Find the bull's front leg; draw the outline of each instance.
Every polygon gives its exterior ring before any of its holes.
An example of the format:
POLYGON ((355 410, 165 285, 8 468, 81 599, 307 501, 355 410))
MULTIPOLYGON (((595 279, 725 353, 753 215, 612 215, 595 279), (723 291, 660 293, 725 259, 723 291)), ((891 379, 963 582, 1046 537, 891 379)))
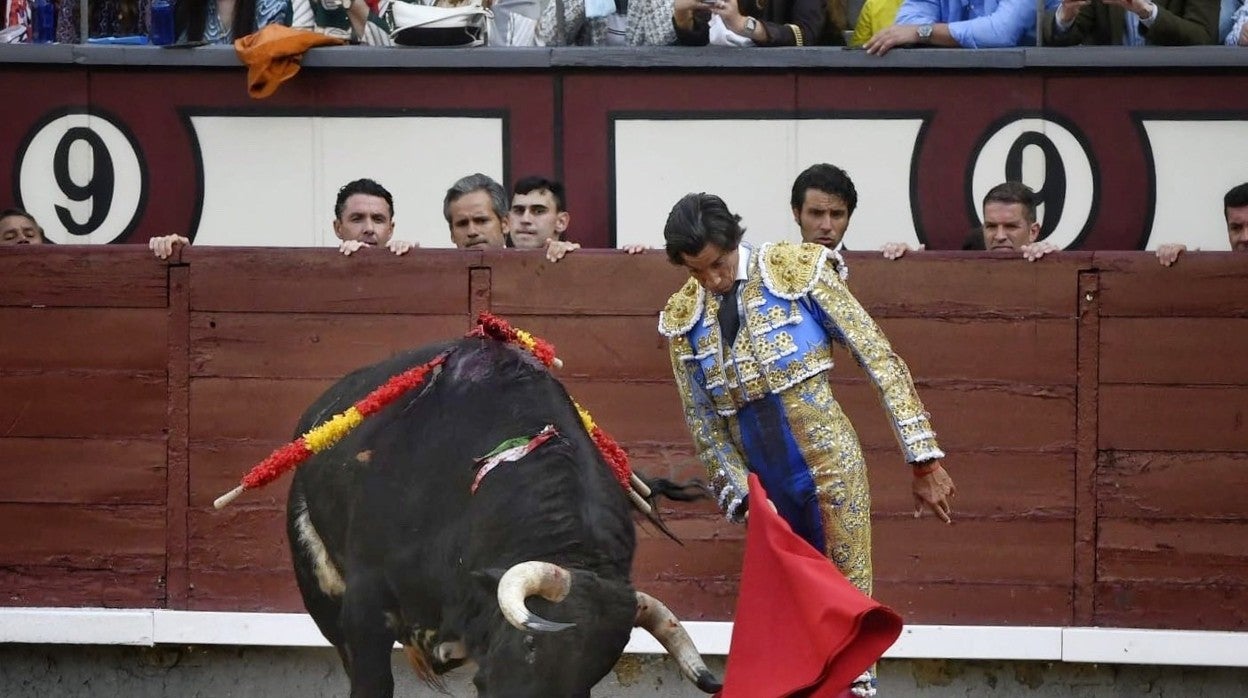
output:
POLYGON ((366 579, 350 580, 343 602, 342 621, 345 653, 350 663, 351 698, 393 698, 394 684, 391 663, 392 648, 396 639, 394 632, 387 624, 382 588, 378 580, 366 579))

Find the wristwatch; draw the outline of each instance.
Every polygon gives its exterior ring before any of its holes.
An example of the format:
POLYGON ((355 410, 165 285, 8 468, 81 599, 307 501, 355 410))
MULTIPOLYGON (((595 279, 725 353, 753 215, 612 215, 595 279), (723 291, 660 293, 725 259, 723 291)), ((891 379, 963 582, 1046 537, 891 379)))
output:
POLYGON ((746 17, 743 29, 743 35, 752 39, 757 26, 757 20, 753 17, 746 17))
POLYGON ((918 39, 920 43, 926 43, 930 42, 933 31, 933 25, 929 23, 920 25, 917 28, 918 39))

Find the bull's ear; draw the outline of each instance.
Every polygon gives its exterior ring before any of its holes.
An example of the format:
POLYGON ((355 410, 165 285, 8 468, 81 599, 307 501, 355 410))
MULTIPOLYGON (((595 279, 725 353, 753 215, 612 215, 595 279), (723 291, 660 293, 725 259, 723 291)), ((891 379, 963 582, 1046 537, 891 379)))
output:
POLYGON ((506 570, 501 568, 486 568, 472 571, 470 574, 473 580, 481 586, 488 594, 493 595, 497 593, 497 588, 502 576, 505 574, 506 570))

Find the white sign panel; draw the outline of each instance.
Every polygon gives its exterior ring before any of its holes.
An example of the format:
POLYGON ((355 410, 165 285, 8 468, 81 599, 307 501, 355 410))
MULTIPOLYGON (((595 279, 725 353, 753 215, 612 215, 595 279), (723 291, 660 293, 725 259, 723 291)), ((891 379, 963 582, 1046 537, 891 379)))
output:
POLYGON ((813 163, 830 162, 848 171, 860 198, 844 240, 850 250, 873 250, 888 242, 918 243, 910 201, 911 166, 923 121, 917 118, 890 119, 615 120, 614 125, 615 222, 617 246, 636 243, 662 248, 664 223, 672 206, 686 193, 705 192, 720 195, 732 211, 742 216, 748 241, 759 242, 801 239, 790 206, 791 185, 798 174, 813 163))
POLYGON ((415 241, 423 247, 453 247, 441 206, 446 190, 460 177, 480 171, 502 182, 504 166, 504 126, 502 118, 405 116, 377 117, 247 116, 192 116, 191 121, 203 163, 204 202, 194 244, 242 246, 252 245, 309 247, 337 245, 332 226, 337 191, 344 183, 361 178, 373 178, 393 194, 395 205, 395 237, 415 241))
POLYGON ((1142 124, 1151 150, 1156 184, 1154 215, 1146 248, 1152 250, 1167 242, 1178 242, 1207 251, 1230 251, 1222 199, 1229 189, 1248 180, 1248 121, 1143 120, 1142 124))

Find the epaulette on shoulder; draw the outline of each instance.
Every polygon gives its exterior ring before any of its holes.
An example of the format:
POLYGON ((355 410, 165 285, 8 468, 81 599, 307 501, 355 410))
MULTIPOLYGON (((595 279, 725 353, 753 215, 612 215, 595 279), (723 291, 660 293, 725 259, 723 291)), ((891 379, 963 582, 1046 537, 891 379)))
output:
POLYGON ((682 335, 690 331, 701 317, 705 303, 705 291, 695 279, 690 278, 678 291, 671 296, 659 317, 658 329, 661 334, 670 338, 682 335))
POLYGON ((820 272, 827 260, 828 250, 822 246, 809 243, 795 243, 781 242, 764 244, 759 251, 760 269, 764 284, 776 296, 790 300, 799 298, 809 293, 815 286, 820 272))

